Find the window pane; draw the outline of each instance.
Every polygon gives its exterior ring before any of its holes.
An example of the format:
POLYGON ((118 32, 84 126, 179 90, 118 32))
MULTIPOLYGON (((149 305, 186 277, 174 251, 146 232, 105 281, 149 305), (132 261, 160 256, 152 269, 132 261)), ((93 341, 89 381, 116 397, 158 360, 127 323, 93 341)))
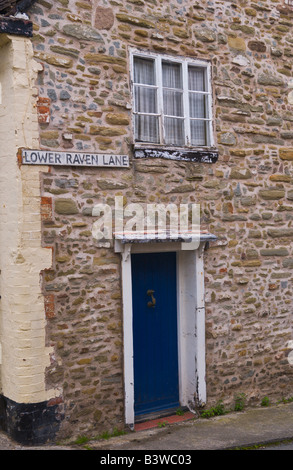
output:
POLYGON ((206 91, 206 75, 205 70, 206 69, 198 67, 190 66, 188 68, 188 89, 191 91, 206 91))
POLYGON ((208 110, 207 103, 207 96, 205 95, 194 93, 189 93, 189 97, 190 115, 191 118, 207 118, 207 108, 208 110))
POLYGON ((135 140, 141 142, 180 146, 190 145, 202 147, 210 145, 212 136, 210 134, 210 121, 204 121, 211 118, 210 113, 210 103, 209 76, 207 67, 203 64, 194 61, 186 62, 179 59, 166 58, 157 56, 138 55, 133 57, 133 80, 135 140))
POLYGON ((159 124, 158 117, 154 116, 136 115, 135 118, 135 137, 136 141, 142 142, 146 142, 159 143, 159 124))
POLYGON ((172 91, 174 90, 169 90, 163 89, 163 93, 164 115, 177 116, 182 116, 183 118, 183 96, 182 92, 172 91))
POLYGON ((182 89, 182 81, 181 64, 178 64, 170 62, 163 62, 162 65, 163 83, 163 87, 182 89))
POLYGON ((157 90, 153 88, 146 88, 142 86, 135 86, 135 112, 150 113, 157 113, 157 90))
POLYGON ((164 119, 165 129, 165 136, 166 144, 172 144, 180 146, 181 145, 185 145, 184 130, 184 119, 168 118, 167 117, 164 119))
POLYGON ((141 58, 135 57, 134 60, 134 82, 149 85, 155 85, 155 71, 154 60, 150 59, 141 58))
POLYGON ((207 128, 208 124, 207 121, 190 120, 191 138, 191 144, 194 145, 202 146, 206 146, 208 141, 207 136, 207 128))

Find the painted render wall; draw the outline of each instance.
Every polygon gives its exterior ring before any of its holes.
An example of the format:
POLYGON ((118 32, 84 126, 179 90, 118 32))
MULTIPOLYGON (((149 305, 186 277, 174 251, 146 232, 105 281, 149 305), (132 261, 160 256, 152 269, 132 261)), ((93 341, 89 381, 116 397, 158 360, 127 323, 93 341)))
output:
MULTIPOLYGON (((123 336, 121 286, 121 261, 112 244, 99 244, 92 237, 94 205, 101 202, 114 206, 115 196, 123 196, 124 203, 201 203, 202 227, 219 237, 204 254, 206 305, 206 380, 208 408, 221 399, 231 407, 236 394, 245 393, 250 405, 257 405, 266 394, 273 400, 292 396, 292 275, 293 263, 292 242, 293 158, 292 41, 293 13, 279 1, 269 0, 265 2, 242 1, 138 0, 109 1, 41 0, 27 12, 34 24, 33 50, 35 59, 42 67, 35 82, 38 92, 39 141, 21 139, 9 147, 13 156, 19 147, 104 153, 129 154, 131 161, 130 169, 100 169, 16 167, 15 160, 11 163, 15 180, 29 188, 28 179, 36 185, 35 193, 30 195, 37 204, 37 225, 42 219, 42 238, 36 228, 36 253, 31 253, 23 238, 30 270, 36 303, 36 317, 29 308, 28 319, 39 321, 42 340, 38 393, 29 385, 29 399, 48 399, 55 396, 64 402, 65 416, 58 437, 87 433, 92 434, 124 427, 123 336), (134 159, 131 119, 131 95, 129 69, 129 46, 155 52, 210 60, 212 65, 215 139, 220 158, 215 165, 159 159, 134 159), (39 177, 41 194, 37 191, 39 177)), ((17 236, 10 255, 19 256, 17 236)), ((23 398, 20 393, 13 395, 15 400, 23 398)), ((3 394, 5 374, 2 370, 3 394)), ((2 339, 4 325, 2 312, 2 339)))
POLYGON ((0 107, 0 136, 1 180, 0 184, 1 198, 1 222, 0 235, 1 255, 0 260, 1 268, 1 310, 0 314, 1 326, 1 350, 2 354, 1 375, 1 393, 7 398, 19 403, 33 403, 47 400, 55 396, 55 391, 46 390, 44 377, 45 369, 50 363, 51 348, 45 346, 45 329, 44 300, 40 285, 40 272, 46 267, 51 265, 52 256, 50 251, 41 247, 40 185, 38 169, 19 168, 17 154, 18 148, 38 145, 38 131, 37 114, 34 104, 36 91, 34 84, 39 66, 34 60, 31 41, 23 38, 0 35, 0 79, 2 91, 0 107))

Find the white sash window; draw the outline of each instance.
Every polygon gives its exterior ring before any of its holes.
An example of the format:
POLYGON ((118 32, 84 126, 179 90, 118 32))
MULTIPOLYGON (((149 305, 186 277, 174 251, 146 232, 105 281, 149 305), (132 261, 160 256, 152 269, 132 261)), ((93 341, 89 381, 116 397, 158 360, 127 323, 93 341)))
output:
POLYGON ((212 112, 210 66, 209 62, 144 53, 132 52, 132 75, 134 110, 134 120, 135 142, 140 143, 157 144, 181 147, 209 147, 213 146, 212 123, 212 112))

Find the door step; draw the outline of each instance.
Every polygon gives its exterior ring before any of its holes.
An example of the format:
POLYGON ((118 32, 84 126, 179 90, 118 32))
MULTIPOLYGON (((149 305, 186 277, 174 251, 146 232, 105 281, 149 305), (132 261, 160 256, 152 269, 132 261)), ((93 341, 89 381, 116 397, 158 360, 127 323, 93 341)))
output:
POLYGON ((147 420, 143 421, 136 422, 134 428, 135 431, 139 431, 146 430, 158 427, 164 427, 168 425, 186 421, 195 418, 197 415, 189 411, 185 411, 182 415, 172 414, 165 415, 160 414, 160 417, 154 418, 149 416, 147 420))

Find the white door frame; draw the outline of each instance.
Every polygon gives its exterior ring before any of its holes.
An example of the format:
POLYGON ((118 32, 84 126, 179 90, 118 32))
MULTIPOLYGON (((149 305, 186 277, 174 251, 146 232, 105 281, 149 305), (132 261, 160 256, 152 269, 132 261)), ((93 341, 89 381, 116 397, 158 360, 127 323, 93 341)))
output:
POLYGON ((120 252, 122 257, 122 285, 123 319, 124 361, 125 422, 130 428, 134 430, 134 380, 133 357, 133 323, 131 257, 131 253, 140 253, 170 251, 177 251, 177 265, 178 339, 179 373, 179 397, 181 406, 186 406, 192 411, 197 403, 203 405, 206 401, 206 390, 205 371, 206 367, 205 354, 205 318, 203 253, 205 242, 197 243, 195 249, 192 243, 176 242, 124 243, 115 239, 115 252, 120 252))

